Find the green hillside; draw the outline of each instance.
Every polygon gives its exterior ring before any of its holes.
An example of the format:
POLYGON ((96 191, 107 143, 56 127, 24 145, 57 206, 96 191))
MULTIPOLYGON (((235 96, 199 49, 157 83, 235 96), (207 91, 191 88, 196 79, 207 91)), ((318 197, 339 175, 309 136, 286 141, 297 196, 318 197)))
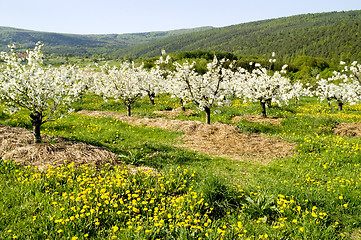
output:
POLYGON ((159 55, 160 49, 164 48, 168 52, 174 52, 189 51, 198 49, 212 51, 228 51, 240 55, 260 55, 269 54, 273 51, 277 53, 277 58, 287 61, 303 55, 338 60, 348 60, 361 59, 361 11, 350 11, 346 12, 336 12, 313 14, 307 14, 240 24, 201 32, 171 37, 140 45, 119 50, 118 55, 124 55, 142 57, 147 57, 159 55))
POLYGON ((159 32, 120 34, 84 35, 39 32, 5 27, 0 27, 0 50, 5 51, 10 41, 19 44, 24 48, 32 48, 37 41, 41 40, 45 43, 44 52, 63 55, 69 53, 77 56, 92 55, 106 55, 114 57, 151 57, 160 55, 161 49, 165 49, 168 53, 199 50, 231 52, 239 56, 246 55, 269 56, 272 52, 276 52, 277 59, 289 62, 299 56, 309 56, 328 59, 337 62, 341 60, 348 61, 361 60, 361 10, 353 11, 306 14, 246 23, 219 28, 207 27, 159 32))
POLYGON ((24 49, 33 48, 38 41, 43 41, 45 45, 44 47, 44 51, 50 53, 55 53, 60 54, 71 53, 79 56, 97 54, 107 54, 114 55, 112 53, 120 49, 138 44, 174 36, 212 29, 212 27, 205 27, 167 31, 123 34, 95 34, 91 35, 69 34, 42 32, 20 29, 5 27, 0 27, 0 51, 6 51, 9 44, 10 43, 20 44, 21 48, 24 49))

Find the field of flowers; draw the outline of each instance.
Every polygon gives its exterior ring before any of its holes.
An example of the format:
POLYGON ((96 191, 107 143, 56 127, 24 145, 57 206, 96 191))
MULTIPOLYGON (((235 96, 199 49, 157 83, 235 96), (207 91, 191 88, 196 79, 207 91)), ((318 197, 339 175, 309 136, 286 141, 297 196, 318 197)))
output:
MULTIPOLYGON (((215 157, 175 147, 181 133, 171 132, 155 128, 130 125, 111 118, 91 118, 74 113, 67 117, 44 124, 42 131, 46 134, 62 136, 75 141, 82 141, 105 147, 122 156, 122 161, 146 168, 136 170, 130 166, 109 164, 99 168, 88 165, 75 168, 70 159, 64 160, 64 166, 50 167, 45 171, 20 166, 14 162, 0 160, 0 238, 5 239, 359 239, 361 235, 361 183, 360 154, 361 146, 359 138, 343 137, 333 134, 333 130, 340 122, 356 122, 361 120, 361 105, 345 106, 342 112, 337 112, 337 106, 316 102, 316 98, 308 98, 297 103, 284 107, 273 106, 268 109, 268 115, 284 119, 279 126, 265 123, 251 123, 245 120, 235 123, 241 131, 262 134, 283 139, 297 144, 294 156, 281 159, 274 159, 268 164, 215 157)), ((223 109, 221 114, 212 115, 212 120, 230 123, 234 116, 246 114, 260 114, 259 105, 236 100, 232 105, 223 109)), ((160 96, 154 106, 143 100, 133 106, 133 115, 155 117, 153 111, 180 107, 179 102, 167 96, 160 96)), ((125 107, 111 101, 105 102, 99 97, 87 95, 75 104, 77 109, 102 110, 125 112, 125 107)), ((32 127, 24 110, 14 115, 0 114, 0 121, 11 126, 32 127)), ((179 115, 179 119, 204 120, 204 112, 197 112, 191 116, 179 115)), ((196 110, 196 106, 187 106, 196 110)))

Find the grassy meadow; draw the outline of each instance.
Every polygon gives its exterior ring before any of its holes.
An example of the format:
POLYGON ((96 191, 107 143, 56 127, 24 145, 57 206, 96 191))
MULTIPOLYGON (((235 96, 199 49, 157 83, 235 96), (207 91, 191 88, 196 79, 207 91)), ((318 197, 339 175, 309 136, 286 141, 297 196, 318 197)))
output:
MULTIPOLYGON (((279 126, 262 123, 253 123, 243 120, 235 124, 241 131, 266 135, 297 144, 294 155, 281 159, 274 159, 267 165, 256 161, 238 160, 217 157, 177 147, 182 133, 168 131, 152 127, 144 127, 127 124, 115 119, 102 117, 87 117, 76 113, 42 126, 42 133, 64 137, 72 141, 80 141, 107 148, 121 156, 121 160, 129 164, 146 168, 134 173, 123 166, 108 164, 99 168, 88 165, 75 168, 68 158, 63 166, 40 171, 34 168, 20 166, 12 161, 0 161, 0 239, 229 239, 361 239, 361 144, 359 139, 338 136, 332 133, 338 123, 361 121, 361 105, 345 106, 343 112, 338 112, 335 104, 328 107, 326 103, 319 103, 316 98, 308 98, 284 107, 273 106, 267 110, 269 116, 284 118, 279 126)), ((151 106, 146 98, 133 104, 132 114, 150 117, 161 117, 154 114, 154 110, 167 110, 180 107, 179 101, 165 96, 156 99, 156 104, 151 106)), ((261 110, 258 104, 245 104, 240 100, 235 100, 232 106, 223 108, 221 114, 212 115, 210 120, 231 123, 234 116, 248 114, 259 115, 261 110)), ((126 107, 112 101, 105 102, 98 96, 86 95, 74 105, 76 109, 116 111, 126 114, 126 107)), ((12 115, 0 113, 0 123, 32 129, 27 112, 23 111, 12 115)), ((204 121, 204 113, 196 111, 192 116, 181 115, 176 118, 204 121)), ((196 109, 190 104, 188 108, 196 109)))

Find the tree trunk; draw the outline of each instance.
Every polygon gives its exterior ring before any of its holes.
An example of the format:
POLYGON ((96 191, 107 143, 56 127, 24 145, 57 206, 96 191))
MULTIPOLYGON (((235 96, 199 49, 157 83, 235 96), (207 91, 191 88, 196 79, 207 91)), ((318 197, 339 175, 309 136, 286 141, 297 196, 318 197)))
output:
POLYGON ((297 97, 295 97, 295 105, 298 105, 299 98, 297 97))
POLYGON ((210 124, 210 117, 211 109, 209 107, 205 107, 204 110, 206 114, 206 124, 210 124))
POLYGON ((35 114, 31 113, 30 115, 32 126, 34 138, 34 143, 41 143, 42 141, 40 131, 40 126, 41 126, 43 122, 42 121, 42 117, 43 117, 41 113, 37 112, 35 114))
POLYGON ((126 104, 127 110, 127 116, 131 116, 131 104, 126 104))
POLYGON ((339 101, 338 104, 338 111, 342 111, 343 107, 343 103, 339 101))
POLYGON ((184 112, 185 112, 185 108, 184 104, 183 99, 180 99, 181 106, 181 110, 184 112))
POLYGON ((271 107, 272 105, 271 106, 272 102, 272 99, 267 99, 266 98, 265 103, 267 107, 271 107))
POLYGON ((263 118, 266 118, 267 117, 266 112, 266 102, 262 101, 261 99, 260 102, 260 103, 262 110, 261 114, 263 118))
POLYGON ((149 100, 152 106, 153 105, 155 104, 155 94, 153 93, 149 94, 148 93, 149 100))

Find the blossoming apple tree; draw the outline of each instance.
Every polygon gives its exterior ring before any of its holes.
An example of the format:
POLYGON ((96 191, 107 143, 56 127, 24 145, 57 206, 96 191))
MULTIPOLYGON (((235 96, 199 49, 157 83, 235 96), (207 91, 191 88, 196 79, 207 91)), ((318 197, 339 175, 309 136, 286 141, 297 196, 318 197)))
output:
POLYGON ((152 106, 153 105, 155 104, 155 97, 162 93, 164 88, 164 81, 163 72, 160 68, 158 64, 148 70, 143 68, 143 65, 137 68, 136 67, 136 72, 138 80, 139 88, 142 92, 143 90, 144 95, 147 95, 152 106))
MULTIPOLYGON (((327 100, 329 106, 332 99, 336 101, 338 105, 338 110, 341 111, 344 104, 355 104, 361 100, 361 83, 360 79, 361 65, 354 62, 349 66, 345 66, 342 72, 334 71, 333 76, 327 79, 322 79, 317 82, 318 86, 315 93, 321 101, 323 100, 327 100)), ((346 63, 342 62, 340 63, 343 65, 346 63)))
POLYGON ((216 105, 220 107, 224 104, 229 104, 230 102, 228 96, 232 93, 229 89, 230 84, 229 83, 231 74, 230 71, 222 67, 225 60, 218 61, 216 57, 215 57, 212 62, 207 64, 207 71, 204 75, 199 74, 194 71, 194 63, 190 63, 186 62, 182 64, 175 62, 174 64, 176 69, 173 73, 169 75, 169 81, 168 90, 172 95, 182 99, 183 104, 190 102, 195 103, 200 110, 206 112, 206 123, 210 125, 210 120, 211 108, 216 105))
POLYGON ((10 45, 11 49, 10 53, 1 52, 0 56, 4 62, 0 67, 0 99, 4 107, 11 113, 21 109, 25 109, 29 110, 34 137, 34 142, 39 143, 42 141, 40 133, 40 128, 42 124, 62 116, 71 111, 71 103, 80 96, 84 89, 84 85, 81 79, 81 75, 77 67, 73 66, 63 66, 59 67, 43 66, 43 55, 41 51, 43 44, 39 41, 33 50, 28 50, 25 55, 25 59, 21 58, 17 53, 14 45, 10 45))
POLYGON ((289 79, 286 77, 282 76, 282 72, 284 72, 287 65, 283 67, 281 72, 277 71, 272 74, 268 72, 266 68, 260 66, 260 64, 255 64, 256 68, 249 72, 245 71, 242 79, 237 79, 236 82, 238 87, 236 95, 240 98, 242 98, 246 101, 254 102, 258 101, 260 103, 262 110, 262 116, 267 117, 266 111, 266 107, 268 102, 274 102, 280 105, 284 104, 288 104, 289 100, 292 96, 291 92, 292 86, 289 79))
POLYGON ((351 66, 347 66, 345 62, 341 62, 341 65, 344 65, 345 65, 345 66, 341 73, 335 72, 333 73, 337 76, 338 75, 342 75, 346 76, 352 81, 356 81, 361 84, 361 64, 360 64, 356 61, 353 62, 349 65, 351 66))
POLYGON ((140 88, 138 74, 139 76, 139 68, 135 67, 133 63, 123 63, 118 67, 111 67, 107 65, 101 67, 102 72, 98 73, 97 77, 94 78, 94 91, 95 93, 103 96, 106 101, 109 99, 113 99, 117 102, 121 102, 124 103, 127 109, 127 115, 131 117, 131 105, 139 98, 144 95, 140 88))
POLYGON ((304 84, 297 80, 296 82, 292 84, 292 87, 290 93, 291 97, 295 99, 295 103, 297 104, 301 97, 305 97, 307 96, 311 97, 313 96, 313 92, 311 91, 311 87, 308 83, 304 84))

